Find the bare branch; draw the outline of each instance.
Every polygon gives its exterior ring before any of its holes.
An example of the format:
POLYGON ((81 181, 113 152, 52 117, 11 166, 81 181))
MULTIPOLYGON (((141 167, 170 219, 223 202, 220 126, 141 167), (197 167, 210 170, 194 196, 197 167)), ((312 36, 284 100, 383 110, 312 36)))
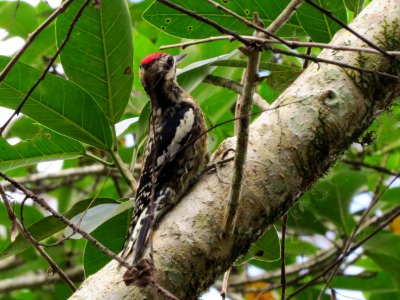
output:
POLYGON ((128 269, 132 268, 128 263, 103 245, 91 235, 81 229, 61 214, 56 211, 50 206, 47 203, 43 198, 39 197, 28 190, 23 186, 13 179, 9 177, 5 174, 0 172, 0 176, 9 182, 19 190, 23 192, 27 196, 33 200, 46 210, 50 212, 52 216, 58 219, 62 222, 68 226, 74 231, 78 233, 83 237, 93 244, 101 251, 115 260, 128 269))
MULTIPOLYGON (((49 276, 48 272, 39 272, 37 273, 31 273, 25 274, 20 276, 7 279, 0 280, 0 293, 8 293, 12 291, 24 289, 30 289, 44 287, 42 286, 46 285, 62 282, 63 280, 59 275, 49 276)), ((84 278, 84 274, 83 270, 81 266, 78 266, 71 269, 65 271, 66 275, 73 280, 80 281, 84 278)))
MULTIPOLYGON (((282 44, 287 46, 293 49, 305 47, 308 48, 310 47, 315 48, 328 49, 345 51, 362 52, 376 54, 381 54, 381 52, 373 48, 359 47, 340 45, 322 43, 312 42, 305 42, 285 40, 285 43, 271 39, 263 38, 252 36, 242 36, 243 38, 262 44, 282 44)), ((180 43, 161 46, 160 49, 161 50, 173 48, 181 48, 183 49, 189 46, 223 40, 235 41, 234 37, 225 35, 226 36, 218 36, 195 40, 187 42, 180 43)), ((389 54, 393 56, 400 56, 400 51, 385 51, 389 54)))
POLYGON ((77 290, 75 286, 71 280, 61 269, 53 260, 47 253, 47 252, 40 247, 35 239, 25 230, 23 226, 18 219, 13 211, 13 210, 5 192, 1 184, 0 185, 0 195, 3 200, 8 216, 12 222, 17 227, 20 234, 23 235, 25 239, 29 241, 32 245, 39 253, 49 264, 54 272, 58 274, 69 287, 73 291, 77 290))

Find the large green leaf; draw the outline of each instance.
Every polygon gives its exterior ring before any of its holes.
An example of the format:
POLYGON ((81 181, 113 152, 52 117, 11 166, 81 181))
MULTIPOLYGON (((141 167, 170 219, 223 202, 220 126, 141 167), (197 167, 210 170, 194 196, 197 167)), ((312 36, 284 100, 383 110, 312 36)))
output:
MULTIPOLYGON (((130 14, 126 0, 102 0, 97 8, 90 4, 84 11, 72 33, 71 38, 61 54, 63 68, 69 79, 75 82, 89 92, 113 124, 118 122, 124 111, 128 101, 133 82, 133 46, 130 14)), ((58 45, 62 42, 68 31, 71 23, 84 0, 75 0, 67 10, 58 18, 56 26, 58 45)))
POLYGON ((357 15, 358 15, 363 8, 365 0, 344 0, 344 2, 347 8, 354 12, 355 17, 357 15))
POLYGON ((36 9, 32 6, 22 1, 15 2, 5 1, 0 1, 0 27, 8 31, 10 35, 21 36, 19 37, 25 38, 32 32, 35 30, 38 24, 37 19, 36 13, 36 9))
MULTIPOLYGON (((341 28, 341 26, 318 10, 305 2, 297 12, 297 17, 304 30, 311 38, 315 42, 329 42, 332 38, 335 33, 341 28)), ((345 6, 343 1, 333 0, 312 0, 317 4, 322 7, 330 11, 332 14, 345 23, 347 22, 347 14, 345 6)))
POLYGON ((364 277, 360 276, 335 276, 332 282, 332 286, 339 289, 357 290, 366 291, 378 291, 386 290, 386 292, 393 291, 398 288, 395 286, 395 282, 393 278, 389 273, 383 272, 366 272, 374 275, 364 277))
MULTIPOLYGON (((194 39, 199 38, 205 38, 211 36, 220 35, 221 33, 209 25, 208 25, 155 1, 144 13, 143 17, 157 28, 170 34, 181 37, 194 39)), ((267 27, 282 11, 291 0, 264 0, 252 1, 230 0, 229 1, 217 0, 215 1, 240 15, 250 21, 253 21, 253 12, 258 12, 267 27)), ((237 19, 226 13, 203 1, 187 1, 173 0, 174 3, 193 11, 202 16, 215 21, 220 25, 240 34, 251 34, 253 30, 237 19)), ((282 33, 291 35, 296 31, 301 31, 301 27, 298 24, 296 18, 292 18, 283 29, 282 33)))
POLYGON ((326 233, 327 229, 323 222, 317 213, 316 213, 309 207, 310 205, 306 199, 306 195, 302 200, 296 203, 289 211, 288 226, 291 229, 302 233, 303 234, 320 234, 324 235, 326 233))
POLYGON ((351 215, 349 210, 352 198, 361 187, 366 183, 366 179, 364 175, 356 171, 340 171, 330 178, 320 180, 318 184, 304 197, 308 197, 313 205, 311 209, 315 211, 318 215, 323 217, 329 220, 342 229, 344 233, 349 234, 351 231, 355 223, 351 215))
MULTIPOLYGON (((41 241, 45 239, 58 232, 66 227, 66 225, 58 219, 52 216, 48 216, 26 228, 37 241, 41 241)), ((99 198, 93 199, 89 199, 83 200, 77 203, 68 211, 63 215, 69 219, 87 209, 95 206, 100 204, 109 203, 116 203, 116 201, 112 199, 104 198, 99 198)), ((33 246, 19 234, 13 243, 8 244, 4 250, 0 254, 0 260, 11 256, 19 253, 33 246)))
POLYGON ((367 255, 372 259, 384 270, 390 273, 397 282, 397 286, 400 287, 400 259, 399 255, 400 251, 400 236, 394 235, 393 233, 385 232, 381 232, 380 234, 375 236, 364 244, 363 247, 365 250, 367 255))
MULTIPOLYGON (((103 149, 110 149, 112 146, 112 137, 111 128, 106 117, 90 95, 74 83, 53 75, 47 74, 46 78, 41 82, 26 102, 22 109, 22 113, 51 129, 59 133, 103 149)), ((40 71, 25 64, 19 62, 13 68, 2 83, 0 83, 0 105, 12 109, 16 109, 27 92, 40 76, 40 71)), ((10 58, 0 57, 0 69, 4 67, 8 62, 10 58)))
MULTIPOLYGON (((109 203, 101 204, 91 208, 86 211, 76 215, 70 221, 75 224, 79 224, 80 228, 86 232, 90 233, 98 227, 110 219, 114 217, 131 208, 133 204, 133 201, 126 201, 122 203, 109 203)), ((68 236, 72 235, 71 238, 77 239, 81 238, 80 234, 76 233, 74 235, 71 228, 67 226, 65 235, 68 236)))
POLYGON ((208 75, 214 71, 217 67, 211 65, 214 63, 226 60, 235 55, 239 51, 235 50, 227 54, 211 58, 193 63, 187 66, 181 70, 178 74, 178 80, 183 89, 189 93, 195 89, 204 79, 208 75))
POLYGON ((34 138, 23 141, 13 146, 8 143, 4 138, 0 137, 0 171, 4 172, 18 167, 41 162, 62 159, 70 159, 84 154, 85 150, 83 146, 78 142, 72 139, 60 135, 54 132, 41 130, 34 138))
POLYGON ((262 237, 253 244, 248 252, 243 256, 238 259, 234 264, 239 265, 245 263, 252 259, 257 260, 270 262, 268 261, 277 261, 280 257, 280 243, 279 238, 277 234, 276 228, 272 226, 266 231, 262 237))
MULTIPOLYGON (((129 211, 126 210, 121 213, 115 216, 103 224, 93 231, 92 235, 97 239, 105 246, 112 251, 116 253, 122 250, 125 241, 125 237, 129 223, 130 216, 129 211)), ((103 253, 95 246, 91 243, 87 242, 86 244, 84 256, 83 260, 85 275, 86 277, 90 275, 95 273, 111 260, 111 258, 103 253)))

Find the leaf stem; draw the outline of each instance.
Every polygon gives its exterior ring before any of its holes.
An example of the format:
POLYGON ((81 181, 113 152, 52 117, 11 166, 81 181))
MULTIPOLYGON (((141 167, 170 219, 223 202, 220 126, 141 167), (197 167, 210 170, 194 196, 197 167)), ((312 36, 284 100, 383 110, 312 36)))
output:
POLYGON ((109 152, 113 160, 116 167, 125 181, 131 189, 133 193, 135 193, 137 188, 137 184, 135 179, 134 179, 132 174, 122 160, 119 154, 116 150, 114 150, 109 152))
POLYGON ((114 167, 116 166, 115 163, 111 162, 109 162, 93 154, 87 152, 83 155, 94 160, 106 166, 107 167, 114 167))

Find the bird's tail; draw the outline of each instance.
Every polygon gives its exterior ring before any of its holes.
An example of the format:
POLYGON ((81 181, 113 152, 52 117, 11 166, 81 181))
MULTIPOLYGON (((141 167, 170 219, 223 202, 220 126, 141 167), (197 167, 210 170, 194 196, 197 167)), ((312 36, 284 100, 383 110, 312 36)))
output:
POLYGON ((140 212, 136 211, 133 216, 125 243, 124 249, 121 255, 125 258, 134 251, 134 258, 133 263, 134 265, 139 262, 143 253, 144 248, 149 236, 150 228, 151 224, 151 220, 149 212, 149 208, 148 208, 140 212))

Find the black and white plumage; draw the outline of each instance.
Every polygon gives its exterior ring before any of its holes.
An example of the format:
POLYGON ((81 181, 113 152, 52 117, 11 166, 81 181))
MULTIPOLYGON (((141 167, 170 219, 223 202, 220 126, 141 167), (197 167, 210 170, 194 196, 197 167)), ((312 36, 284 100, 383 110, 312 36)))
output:
POLYGON ((139 184, 135 198, 133 214, 124 250, 122 255, 125 256, 134 251, 134 266, 140 261, 149 235, 151 223, 150 214, 150 208, 152 188, 154 193, 154 212, 153 225, 156 226, 164 215, 177 204, 187 189, 191 180, 203 167, 206 163, 207 147, 207 141, 206 126, 201 109, 191 96, 182 89, 176 82, 176 64, 185 56, 181 55, 174 57, 166 53, 155 53, 143 58, 140 67, 140 79, 151 101, 151 115, 149 132, 139 184), (152 181, 153 171, 155 180, 153 188, 152 181))

